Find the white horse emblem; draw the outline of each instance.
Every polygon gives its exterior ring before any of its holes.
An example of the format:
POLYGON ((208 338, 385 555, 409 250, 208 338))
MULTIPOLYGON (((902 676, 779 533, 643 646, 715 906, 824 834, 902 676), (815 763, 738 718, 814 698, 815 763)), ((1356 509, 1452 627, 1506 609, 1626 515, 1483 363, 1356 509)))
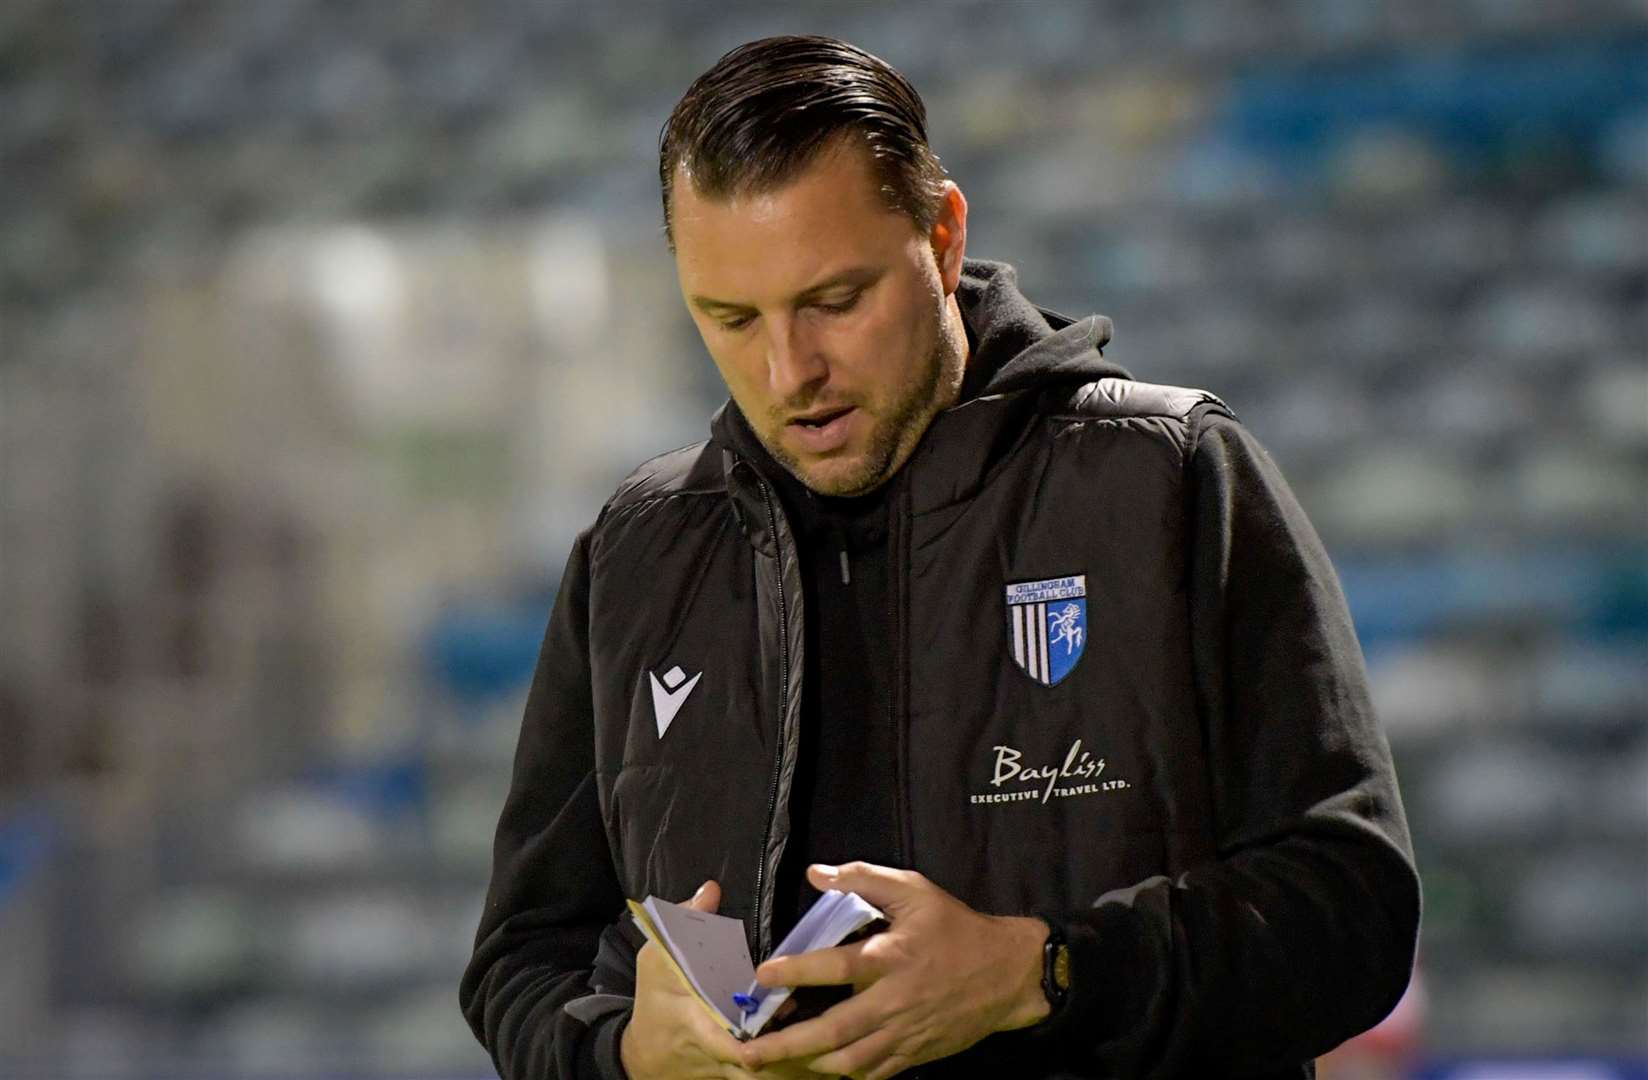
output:
POLYGON ((1075 603, 1069 603, 1060 611, 1056 613, 1049 612, 1049 626, 1054 632, 1052 643, 1056 645, 1061 643, 1065 645, 1066 657, 1082 645, 1083 629, 1079 622, 1083 613, 1081 608, 1075 603))

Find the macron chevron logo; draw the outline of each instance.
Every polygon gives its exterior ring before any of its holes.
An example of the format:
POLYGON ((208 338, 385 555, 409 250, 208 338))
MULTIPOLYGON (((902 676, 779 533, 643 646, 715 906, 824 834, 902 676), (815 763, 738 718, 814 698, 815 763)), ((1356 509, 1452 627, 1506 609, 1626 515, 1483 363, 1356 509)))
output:
POLYGON ((703 673, 699 672, 688 679, 678 664, 665 673, 661 682, 657 675, 649 673, 658 737, 662 738, 687 698, 699 681, 703 673))

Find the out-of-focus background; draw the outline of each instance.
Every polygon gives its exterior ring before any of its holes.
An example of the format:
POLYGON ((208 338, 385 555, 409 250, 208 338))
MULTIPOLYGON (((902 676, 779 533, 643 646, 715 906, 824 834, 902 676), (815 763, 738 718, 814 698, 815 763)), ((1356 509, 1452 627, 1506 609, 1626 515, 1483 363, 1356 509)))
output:
POLYGON ((700 437, 722 393, 681 305, 659 229, 656 132, 685 85, 733 44, 772 32, 823 31, 860 43, 903 69, 927 96, 934 144, 972 202, 970 253, 1016 262, 1029 295, 1060 310, 1115 318, 1113 357, 1151 381, 1205 386, 1223 395, 1279 458, 1341 567, 1401 775, 1427 895, 1419 978, 1396 1015, 1323 1067, 1333 1077, 1642 1077, 1648 1053, 1648 26, 1642 3, 1601 0, 1261 0, 1013 3, 327 3, 320 0, 2 0, 0 26, 0 1077, 487 1077, 490 1065, 457 1014, 456 985, 476 922, 527 680, 569 541, 639 459, 700 437))

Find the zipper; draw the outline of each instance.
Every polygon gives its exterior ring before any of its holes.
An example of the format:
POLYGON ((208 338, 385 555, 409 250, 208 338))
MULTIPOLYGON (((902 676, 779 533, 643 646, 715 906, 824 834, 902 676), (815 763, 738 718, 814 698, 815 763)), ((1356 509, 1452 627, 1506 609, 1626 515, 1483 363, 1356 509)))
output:
POLYGON ((788 612, 783 583, 782 554, 777 526, 777 517, 770 491, 765 481, 757 478, 767 511, 770 531, 774 545, 779 608, 781 679, 778 706, 778 734, 769 787, 766 822, 759 851, 754 893, 755 901, 754 918, 749 932, 752 957, 759 963, 764 958, 761 937, 763 921, 763 890, 767 883, 766 862, 775 816, 784 749, 790 674, 790 657, 788 645, 788 612))
POLYGON ((908 793, 907 740, 901 707, 905 681, 905 633, 901 615, 901 595, 904 585, 906 563, 903 557, 904 540, 902 524, 901 501, 904 494, 903 476, 893 479, 896 486, 888 505, 888 593, 889 617, 893 638, 893 668, 889 699, 889 721, 895 732, 895 802, 898 828, 896 843, 899 865, 909 869, 913 854, 908 793))

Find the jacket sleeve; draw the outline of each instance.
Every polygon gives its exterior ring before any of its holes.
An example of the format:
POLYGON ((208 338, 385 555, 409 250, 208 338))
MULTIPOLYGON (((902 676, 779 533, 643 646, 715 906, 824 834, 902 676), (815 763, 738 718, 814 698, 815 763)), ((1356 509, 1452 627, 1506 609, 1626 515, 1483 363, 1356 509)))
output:
POLYGON ((1079 1071, 1129 1076, 1244 1075, 1296 1067, 1374 1025, 1395 1006, 1410 978, 1420 915, 1418 878, 1387 742, 1372 711, 1362 657, 1339 585, 1320 541, 1270 458, 1245 429, 1214 407, 1203 410, 1187 463, 1189 594, 1197 700, 1213 798, 1216 859, 1171 878, 1157 876, 1099 896, 1090 907, 1061 920, 1071 949, 1073 991, 1045 1036, 1073 1053, 1079 1071))
POLYGON ((492 1058, 502 1080, 622 1079, 617 1045, 632 1005, 635 942, 623 918, 624 896, 615 873, 597 795, 588 640, 590 532, 583 533, 571 552, 538 658, 515 755, 512 779, 496 831, 492 874, 472 956, 460 984, 460 1004, 466 1020, 492 1058))

